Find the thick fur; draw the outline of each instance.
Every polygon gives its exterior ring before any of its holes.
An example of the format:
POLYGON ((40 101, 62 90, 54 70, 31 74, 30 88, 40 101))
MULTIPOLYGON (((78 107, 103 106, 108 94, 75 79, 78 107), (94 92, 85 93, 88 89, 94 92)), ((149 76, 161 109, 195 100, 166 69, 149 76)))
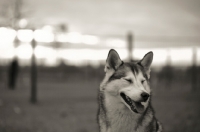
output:
POLYGON ((154 115, 154 111, 151 104, 151 90, 149 85, 150 73, 150 67, 153 57, 152 51, 145 55, 141 61, 137 62, 132 62, 124 63, 120 58, 118 54, 115 50, 110 50, 106 63, 105 70, 105 76, 100 86, 98 98, 99 102, 98 118, 99 128, 99 132, 161 132, 162 128, 160 124, 157 120, 154 115), (132 111, 130 106, 124 100, 121 95, 122 92, 129 97, 134 102, 140 102, 141 106, 136 107, 136 112, 132 111), (144 101, 140 94, 145 93, 149 95, 148 99, 144 101))

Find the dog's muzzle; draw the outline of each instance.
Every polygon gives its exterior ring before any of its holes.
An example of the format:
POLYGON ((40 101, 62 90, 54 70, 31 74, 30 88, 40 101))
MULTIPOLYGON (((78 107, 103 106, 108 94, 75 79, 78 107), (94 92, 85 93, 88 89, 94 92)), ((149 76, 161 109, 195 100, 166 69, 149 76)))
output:
POLYGON ((125 102, 130 108, 133 112, 138 113, 142 113, 144 110, 144 106, 140 103, 145 102, 148 100, 149 96, 149 94, 148 93, 144 93, 144 91, 141 95, 141 100, 136 102, 137 101, 133 101, 130 97, 125 94, 126 93, 121 92, 120 95, 125 102))

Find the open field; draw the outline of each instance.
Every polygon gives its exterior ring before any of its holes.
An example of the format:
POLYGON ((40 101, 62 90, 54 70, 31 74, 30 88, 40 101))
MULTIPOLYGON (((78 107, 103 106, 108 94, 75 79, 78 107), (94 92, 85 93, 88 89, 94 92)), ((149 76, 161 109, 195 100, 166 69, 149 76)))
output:
MULTIPOLYGON (((98 132, 98 127, 96 119, 97 107, 97 90, 103 74, 103 69, 97 69, 92 75, 86 70, 88 72, 78 72, 74 73, 69 71, 64 72, 68 74, 62 74, 62 72, 56 72, 57 74, 39 69, 38 72, 38 103, 34 104, 30 104, 30 81, 28 72, 23 72, 18 80, 17 88, 14 90, 9 90, 5 84, 6 78, 4 77, 6 74, 5 72, 1 74, 0 91, 0 132, 98 132)), ((199 122, 200 124, 200 90, 192 91, 190 81, 173 81, 169 88, 166 84, 166 82, 161 81, 156 77, 152 75, 152 79, 151 79, 153 91, 153 104, 157 117, 163 125, 166 132, 200 132, 199 122)))

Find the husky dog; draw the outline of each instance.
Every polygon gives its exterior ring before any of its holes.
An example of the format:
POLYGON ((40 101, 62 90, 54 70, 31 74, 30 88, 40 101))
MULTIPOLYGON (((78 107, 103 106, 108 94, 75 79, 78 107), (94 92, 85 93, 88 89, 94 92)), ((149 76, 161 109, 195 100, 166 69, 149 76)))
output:
POLYGON ((111 49, 108 55, 104 71, 105 71, 105 76, 100 86, 99 93, 99 106, 98 115, 99 131, 102 132, 162 132, 162 127, 155 117, 150 101, 151 99, 151 90, 149 85, 150 73, 150 66, 152 62, 153 58, 153 52, 148 52, 143 58, 143 59, 137 62, 132 62, 126 63, 121 60, 117 52, 113 49, 111 49))

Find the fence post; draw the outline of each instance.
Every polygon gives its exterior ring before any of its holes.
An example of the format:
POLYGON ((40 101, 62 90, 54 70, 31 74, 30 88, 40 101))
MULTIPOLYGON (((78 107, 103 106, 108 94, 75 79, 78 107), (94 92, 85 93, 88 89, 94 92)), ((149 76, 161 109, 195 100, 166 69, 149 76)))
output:
POLYGON ((37 101, 37 84, 36 86, 37 82, 37 73, 36 60, 34 52, 35 46, 36 48, 36 42, 34 38, 31 42, 32 47, 33 51, 31 61, 31 98, 30 99, 31 103, 36 103, 37 101))
POLYGON ((14 90, 16 87, 18 79, 16 79, 20 76, 18 74, 19 70, 18 57, 17 58, 16 48, 19 46, 20 42, 17 37, 16 35, 14 42, 14 53, 15 51, 13 59, 9 66, 8 73, 9 73, 8 76, 8 88, 12 90, 14 90))
POLYGON ((193 49, 192 63, 192 87, 193 91, 196 91, 197 85, 197 50, 195 46, 193 49))

